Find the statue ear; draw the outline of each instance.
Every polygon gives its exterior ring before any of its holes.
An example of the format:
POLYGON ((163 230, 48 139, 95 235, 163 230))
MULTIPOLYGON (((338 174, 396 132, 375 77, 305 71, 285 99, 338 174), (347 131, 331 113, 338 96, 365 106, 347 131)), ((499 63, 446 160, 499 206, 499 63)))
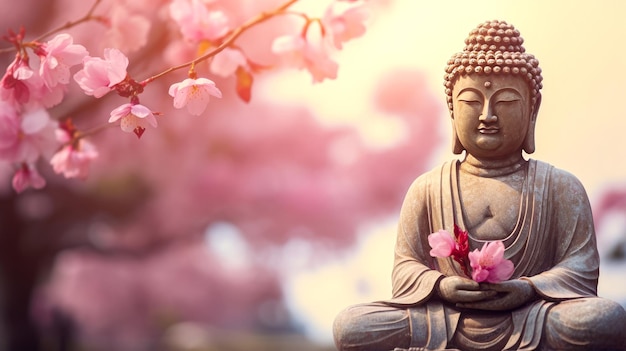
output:
POLYGON ((455 125, 454 120, 453 112, 451 111, 452 131, 453 152, 455 154, 460 154, 465 150, 458 137, 455 125))
POLYGON ((538 113, 541 102, 541 94, 537 94, 534 105, 532 107, 531 113, 531 117, 528 128, 527 133, 523 145, 523 150, 528 154, 532 154, 535 150, 535 127, 538 113))

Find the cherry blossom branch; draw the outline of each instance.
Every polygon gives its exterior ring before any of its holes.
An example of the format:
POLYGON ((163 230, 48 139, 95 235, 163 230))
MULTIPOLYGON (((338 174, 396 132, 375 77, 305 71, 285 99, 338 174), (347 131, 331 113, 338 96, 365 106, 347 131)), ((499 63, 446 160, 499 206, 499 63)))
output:
POLYGON ((186 63, 169 68, 155 75, 144 80, 140 84, 144 86, 153 81, 165 75, 177 70, 189 67, 195 67, 195 65, 218 54, 234 42, 238 37, 251 28, 272 18, 280 14, 282 14, 291 6, 299 0, 290 0, 285 3, 274 10, 269 12, 265 12, 261 13, 252 19, 232 31, 231 35, 213 50, 186 63))
POLYGON ((86 14, 81 18, 77 20, 68 22, 60 26, 45 33, 33 40, 34 41, 40 41, 45 38, 59 32, 73 27, 82 23, 87 22, 94 19, 100 19, 92 14, 101 2, 101 0, 95 0, 93 4, 86 14))
POLYGON ((93 127, 90 129, 83 131, 78 131, 77 134, 74 138, 76 140, 80 139, 99 133, 99 132, 108 128, 114 127, 116 126, 109 123, 106 124, 103 124, 93 127))
MULTIPOLYGON (((101 2, 101 0, 95 0, 91 7, 86 14, 82 17, 78 19, 73 21, 69 21, 64 24, 45 33, 30 41, 29 43, 35 43, 40 41, 47 37, 64 30, 69 29, 82 23, 90 21, 96 19, 101 19, 97 16, 93 16, 93 14, 96 9, 101 2)), ((8 47, 0 50, 0 54, 10 52, 14 50, 14 47, 8 47)), ((27 43, 23 45, 29 45, 27 43)))
POLYGON ((220 11, 215 11, 215 28, 209 28, 211 33, 202 32, 199 37, 195 31, 212 12, 201 3, 190 0, 179 0, 184 9, 171 13, 187 40, 203 40, 197 57, 191 61, 171 67, 142 81, 136 81, 127 71, 129 60, 120 49, 114 47, 104 48, 104 58, 91 56, 85 47, 74 43, 70 33, 57 33, 89 21, 108 24, 108 18, 94 14, 102 0, 92 0, 92 5, 83 16, 51 30, 31 41, 25 41, 25 28, 15 32, 9 30, 5 40, 13 44, 17 54, 0 81, 2 100, 7 102, 6 124, 11 133, 5 133, 12 139, 4 144, 0 161, 7 161, 18 166, 12 181, 15 191, 20 192, 30 187, 38 189, 45 185, 45 180, 37 171, 34 160, 47 156, 47 152, 57 148, 49 161, 54 171, 68 178, 84 178, 88 176, 90 162, 98 157, 97 149, 87 138, 115 125, 119 125, 123 132, 134 132, 139 139, 148 126, 158 127, 156 116, 161 114, 140 103, 139 97, 147 84, 169 73, 184 68, 188 69, 187 78, 169 86, 168 94, 173 97, 173 109, 186 108, 191 115, 203 114, 211 96, 219 99, 223 95, 212 80, 196 75, 195 65, 220 55, 213 62, 220 72, 213 72, 222 76, 234 75, 236 79, 235 91, 245 103, 250 100, 254 74, 265 68, 251 61, 235 43, 242 34, 274 17, 292 15, 304 19, 303 30, 274 38, 271 48, 283 64, 310 71, 314 83, 336 78, 337 64, 329 55, 334 48, 340 50, 342 43, 364 34, 367 13, 362 4, 337 12, 331 3, 322 18, 312 18, 291 8, 298 0, 281 0, 281 5, 255 15, 230 30, 225 15, 220 11), (130 100, 111 111, 107 123, 80 132, 73 124, 71 118, 55 121, 47 110, 63 101, 70 78, 70 68, 82 63, 83 68, 73 75, 74 80, 87 95, 100 98, 112 91, 130 100), (318 25, 321 31, 320 42, 310 43, 307 33, 312 25, 318 25), (36 130, 24 129, 23 125, 36 125, 42 127, 36 130), (46 43, 39 42, 49 36, 56 36, 46 43), (344 26, 331 26, 337 21, 344 26), (12 145, 29 145, 19 148, 12 145), (193 21, 186 23, 190 15, 193 21), (36 55, 29 56, 30 50, 36 55), (27 155, 22 149, 30 151, 27 155))

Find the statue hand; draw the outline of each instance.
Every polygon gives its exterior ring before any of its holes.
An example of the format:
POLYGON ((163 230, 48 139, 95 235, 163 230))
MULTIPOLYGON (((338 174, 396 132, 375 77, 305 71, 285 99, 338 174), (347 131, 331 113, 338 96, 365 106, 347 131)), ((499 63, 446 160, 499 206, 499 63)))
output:
POLYGON ((438 289, 438 295, 445 301, 456 304, 461 303, 479 303, 480 301, 484 301, 493 297, 497 294, 497 291, 492 289, 488 290, 482 289, 478 283, 470 279, 459 276, 449 276, 444 278, 439 282, 438 289))
POLYGON ((515 279, 495 284, 485 283, 480 284, 481 288, 492 291, 496 293, 491 299, 475 302, 457 304, 459 307, 477 309, 497 311, 509 310, 514 309, 528 302, 534 298, 536 294, 531 284, 525 280, 515 279))

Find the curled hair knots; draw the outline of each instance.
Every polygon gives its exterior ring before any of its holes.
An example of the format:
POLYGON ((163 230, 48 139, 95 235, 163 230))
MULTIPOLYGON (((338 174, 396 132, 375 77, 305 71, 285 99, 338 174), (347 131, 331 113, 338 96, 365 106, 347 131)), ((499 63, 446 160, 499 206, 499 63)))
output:
POLYGON ((452 88, 455 82, 460 76, 472 74, 507 74, 518 75, 524 78, 529 85, 533 106, 543 85, 539 62, 532 54, 526 53, 523 45, 524 41, 519 32, 514 26, 503 21, 494 20, 485 22, 473 29, 465 40, 465 46, 462 52, 457 53, 450 58, 445 69, 444 83, 448 106, 452 112, 452 88))

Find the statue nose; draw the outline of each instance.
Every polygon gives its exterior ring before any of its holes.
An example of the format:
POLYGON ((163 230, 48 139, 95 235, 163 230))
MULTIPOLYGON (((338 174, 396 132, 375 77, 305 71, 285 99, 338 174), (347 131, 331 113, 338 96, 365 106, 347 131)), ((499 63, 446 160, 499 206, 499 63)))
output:
POLYGON ((498 117, 490 111, 488 113, 484 113, 479 116, 479 120, 486 123, 492 123, 497 121, 498 117))
POLYGON ((482 112, 479 118, 480 121, 486 123, 492 123, 496 122, 498 117, 494 114, 492 106, 490 102, 487 102, 484 107, 482 112))

